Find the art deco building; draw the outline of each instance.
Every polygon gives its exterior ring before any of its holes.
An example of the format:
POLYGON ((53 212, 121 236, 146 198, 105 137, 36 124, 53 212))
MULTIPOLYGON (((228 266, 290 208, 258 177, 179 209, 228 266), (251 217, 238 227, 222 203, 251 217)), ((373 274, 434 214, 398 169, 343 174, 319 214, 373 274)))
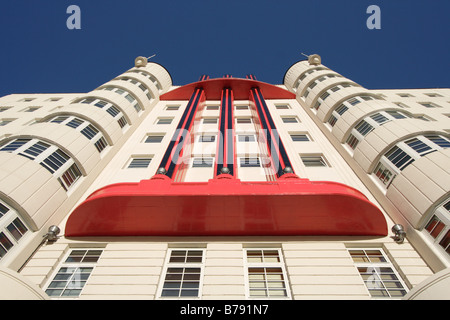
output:
POLYGON ((450 89, 369 90, 323 65, 320 56, 314 55, 287 68, 282 84, 268 84, 251 75, 240 77, 227 75, 213 79, 205 75, 196 82, 175 87, 169 72, 160 65, 138 56, 135 66, 88 93, 52 94, 11 94, 0 99, 0 298, 5 299, 404 299, 450 298, 449 246, 450 208, 450 89))

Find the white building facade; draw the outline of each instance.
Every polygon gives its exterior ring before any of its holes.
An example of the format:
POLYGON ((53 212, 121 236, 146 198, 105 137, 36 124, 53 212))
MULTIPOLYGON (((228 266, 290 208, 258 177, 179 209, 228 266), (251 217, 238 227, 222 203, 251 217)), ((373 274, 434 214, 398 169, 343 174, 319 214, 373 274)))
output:
POLYGON ((0 283, 2 299, 210 299, 250 300, 255 299, 450 299, 450 251, 449 247, 450 207, 450 89, 369 90, 323 65, 317 54, 288 68, 281 86, 258 81, 252 74, 242 78, 227 76, 215 79, 204 76, 194 83, 174 87, 170 73, 162 66, 138 56, 133 67, 87 94, 11 94, 0 99, 0 283), (48 233, 51 226, 57 226, 61 232, 55 237, 48 233), (394 226, 402 225, 405 234, 392 232, 394 226))

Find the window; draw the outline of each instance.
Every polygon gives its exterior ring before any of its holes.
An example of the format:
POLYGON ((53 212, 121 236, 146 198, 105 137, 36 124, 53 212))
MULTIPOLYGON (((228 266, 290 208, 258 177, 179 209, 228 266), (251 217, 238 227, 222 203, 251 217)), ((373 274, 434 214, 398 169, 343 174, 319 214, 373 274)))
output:
POLYGON ((310 139, 308 135, 306 134, 302 134, 298 133, 300 134, 290 134, 292 141, 297 142, 301 142, 310 141, 310 139))
POLYGON ((421 102, 423 103, 419 103, 423 106, 427 108, 434 108, 441 107, 433 103, 429 102, 421 102))
POLYGON ((203 267, 203 261, 204 249, 170 249, 163 276, 164 281, 160 287, 160 297, 175 298, 188 298, 199 297, 200 295, 203 267))
POLYGON ((238 135, 238 141, 241 142, 252 142, 256 141, 255 136, 253 135, 238 135))
POLYGON ((102 253, 102 250, 94 249, 73 249, 69 254, 55 275, 45 291, 50 297, 59 298, 76 298, 80 296, 81 292, 85 285, 102 253))
POLYGON ((349 253, 353 260, 355 265, 363 280, 370 294, 374 298, 402 298, 407 292, 406 287, 401 278, 398 274, 394 267, 381 249, 348 249, 349 253))
POLYGON ((150 158, 136 158, 132 159, 128 166, 128 168, 133 169, 138 168, 147 168, 149 165, 152 159, 150 158))
POLYGON ((275 105, 276 109, 283 110, 290 109, 290 106, 288 105, 276 105, 276 107, 275 105))
POLYGON ((437 247, 444 251, 450 255, 450 200, 446 200, 443 204, 436 208, 435 212, 431 218, 427 223, 424 228, 425 231, 429 236, 437 247))
POLYGON ((396 94, 399 95, 401 97, 415 97, 413 95, 406 93, 400 93, 396 94))
POLYGON ((426 93, 424 94, 430 97, 442 97, 442 95, 435 93, 426 93))
POLYGON ((201 168, 207 167, 209 167, 208 168, 213 166, 213 158, 194 158, 193 160, 192 167, 194 168, 198 168, 203 167, 201 168))
POLYGON ((18 243, 27 232, 28 230, 27 226, 24 223, 18 216, 17 212, 8 206, 4 203, 0 201, 0 260, 18 243))
POLYGON ((259 157, 242 157, 244 158, 240 158, 240 167, 260 167, 260 161, 259 157))
POLYGON ((217 105, 210 105, 206 107, 206 110, 219 110, 219 106, 217 105))
POLYGON ((174 111, 178 110, 180 106, 167 106, 166 109, 168 111, 174 111))
POLYGON ((426 138, 442 148, 449 148, 450 146, 450 141, 447 139, 441 136, 433 135, 427 135, 426 138))
POLYGON ((250 118, 236 118, 236 123, 239 124, 250 124, 252 123, 252 119, 250 118))
POLYGON ((236 108, 234 109, 239 110, 247 110, 250 108, 246 105, 238 105, 234 107, 236 108))
POLYGON ((157 120, 157 124, 163 124, 161 125, 171 124, 173 119, 174 118, 161 118, 157 120))
POLYGON ((13 107, 0 107, 0 112, 3 112, 13 107))
POLYGON ((10 123, 16 119, 0 119, 0 126, 4 126, 10 123))
POLYGON ((33 112, 39 109, 41 107, 30 107, 26 109, 25 108, 24 112, 33 112))
POLYGON ((215 135, 201 135, 199 138, 199 142, 215 142, 215 135))
POLYGON ((301 159, 303 163, 306 167, 327 167, 327 164, 323 156, 319 155, 315 156, 301 156, 301 159))
POLYGON ((217 124, 218 119, 216 118, 204 118, 203 120, 203 124, 217 124))
POLYGON ((289 298, 290 295, 287 277, 280 249, 271 249, 245 249, 245 259, 247 294, 251 298, 289 298))
POLYGON ((148 135, 145 140, 145 143, 161 143, 162 139, 163 141, 164 135, 148 135))
POLYGON ((298 117, 282 117, 283 124, 284 123, 297 123, 299 122, 297 118, 298 117))
POLYGON ((395 174, 388 168, 382 163, 380 162, 377 166, 374 171, 375 176, 385 185, 388 186, 392 181, 395 177, 395 174))

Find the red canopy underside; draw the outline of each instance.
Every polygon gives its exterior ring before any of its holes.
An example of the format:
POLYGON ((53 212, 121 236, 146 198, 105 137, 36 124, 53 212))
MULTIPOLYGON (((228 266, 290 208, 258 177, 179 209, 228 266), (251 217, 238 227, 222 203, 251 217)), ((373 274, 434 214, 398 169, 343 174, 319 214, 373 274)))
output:
POLYGON ((292 174, 287 174, 277 181, 271 182, 242 182, 227 175, 222 175, 207 182, 189 182, 175 183, 166 176, 158 175, 149 180, 144 180, 138 183, 121 183, 105 187, 93 193, 90 197, 74 210, 66 223, 65 237, 102 236, 278 236, 303 235, 364 236, 387 236, 386 221, 381 211, 360 192, 343 184, 331 182, 312 182, 306 179, 300 179, 292 174))
POLYGON ((252 88, 256 87, 260 88, 265 99, 295 99, 295 94, 284 89, 267 83, 254 80, 238 78, 217 78, 219 79, 214 79, 196 82, 179 87, 160 96, 160 100, 189 100, 195 88, 203 88, 206 96, 206 100, 220 100, 223 88, 228 88, 232 89, 234 98, 236 100, 248 100, 252 88))

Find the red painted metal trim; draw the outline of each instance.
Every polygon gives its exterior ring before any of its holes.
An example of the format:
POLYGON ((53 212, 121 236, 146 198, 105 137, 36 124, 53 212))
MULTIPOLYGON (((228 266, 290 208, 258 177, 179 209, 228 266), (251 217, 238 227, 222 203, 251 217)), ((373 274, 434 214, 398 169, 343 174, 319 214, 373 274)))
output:
POLYGON ((195 88, 199 87, 205 89, 206 99, 209 100, 219 100, 221 96, 222 90, 224 87, 228 87, 233 91, 235 100, 248 100, 249 92, 253 87, 259 87, 263 93, 265 99, 295 99, 295 94, 288 91, 282 88, 263 82, 250 79, 234 78, 219 78, 217 79, 210 79, 192 83, 179 87, 160 96, 160 100, 186 100, 190 99, 192 93, 195 88))
MULTIPOLYGON (((256 99, 258 100, 260 105, 261 105, 261 110, 262 114, 259 114, 259 113, 258 109, 257 111, 259 118, 264 117, 265 121, 267 124, 267 134, 271 134, 271 141, 275 148, 275 152, 277 153, 278 159, 280 162, 281 167, 284 168, 285 164, 281 156, 280 151, 278 144, 278 142, 273 133, 270 124, 268 117, 263 107, 262 108, 262 103, 263 103, 260 98, 256 91, 252 91, 252 95, 255 102, 256 104, 256 99)), ((268 144, 267 143, 268 155, 272 157, 272 165, 273 163, 272 150, 270 145, 268 144)), ((274 174, 278 171, 274 169, 274 174)))
POLYGON ((355 189, 342 184, 331 182, 312 182, 306 179, 301 179, 293 174, 285 174, 278 181, 264 182, 243 182, 228 175, 223 174, 206 182, 174 182, 165 175, 157 175, 149 180, 144 180, 138 183, 121 183, 105 187, 96 191, 74 210, 68 219, 65 229, 65 237, 124 236, 297 236, 303 235, 332 236, 387 236, 387 225, 383 213, 361 193, 355 189))

